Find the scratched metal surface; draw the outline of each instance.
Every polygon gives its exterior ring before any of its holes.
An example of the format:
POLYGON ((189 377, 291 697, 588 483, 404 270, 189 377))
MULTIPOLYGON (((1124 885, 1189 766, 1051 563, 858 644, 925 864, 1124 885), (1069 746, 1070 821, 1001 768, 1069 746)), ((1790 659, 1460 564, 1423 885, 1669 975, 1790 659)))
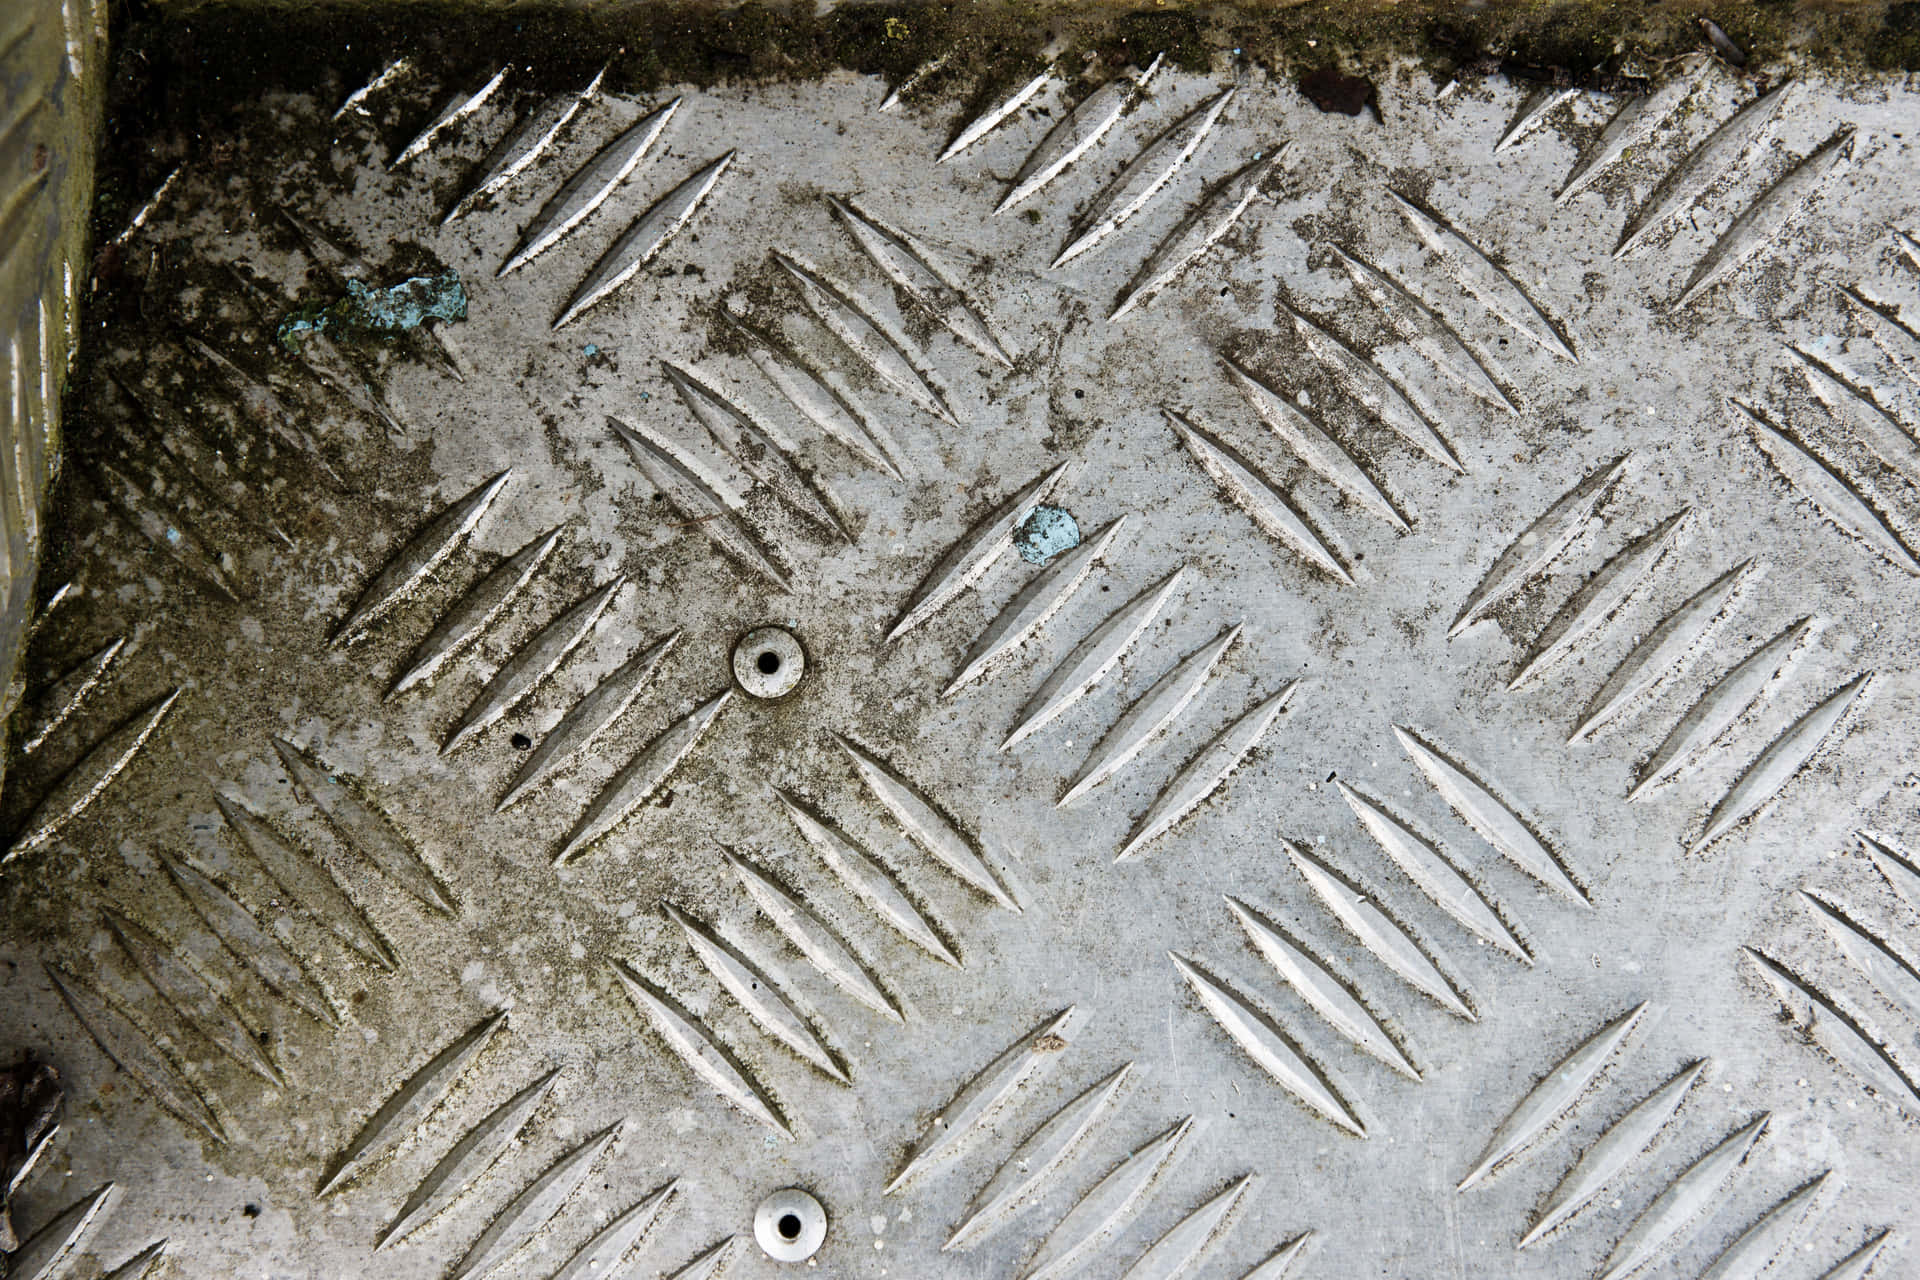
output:
POLYGON ((1698 1275, 1901 1274, 1910 1266, 1920 933, 1911 739, 1920 510, 1920 255, 1911 88, 1804 72, 1791 88, 1696 66, 1604 134, 1620 103, 1387 77, 1384 126, 1316 113, 1290 88, 1226 68, 1113 89, 1067 127, 1113 126, 1038 192, 992 213, 1071 104, 1056 81, 943 164, 967 122, 868 80, 587 100, 529 166, 443 224, 515 123, 541 107, 506 81, 393 168, 410 137, 474 90, 399 73, 333 116, 348 88, 261 103, 216 171, 189 165, 140 233, 174 266, 151 286, 163 324, 110 339, 54 571, 84 585, 35 641, 28 677, 81 676, 29 705, 42 718, 89 692, 11 776, 5 1036, 48 1046, 79 1103, 22 1193, 29 1224, 76 1203, 77 1276, 107 1271, 164 1236, 149 1275, 384 1276, 779 1273, 751 1239, 754 1206, 778 1186, 809 1189, 831 1216, 814 1268, 831 1275, 1698 1275), (275 348, 270 329, 296 304, 443 268, 465 281, 468 318, 390 343, 275 348), (779 702, 735 686, 734 640, 772 623, 804 646, 805 678, 779 702), (619 182, 551 247, 498 278, 549 200, 596 158, 619 182), (1040 502, 1070 511, 1085 540, 1041 569, 1011 550, 1013 528, 1040 502), (1056 268, 1110 187, 1126 219, 1056 268), (554 329, 605 254, 618 287, 554 329), (402 676, 463 628, 478 635, 424 675, 402 676))

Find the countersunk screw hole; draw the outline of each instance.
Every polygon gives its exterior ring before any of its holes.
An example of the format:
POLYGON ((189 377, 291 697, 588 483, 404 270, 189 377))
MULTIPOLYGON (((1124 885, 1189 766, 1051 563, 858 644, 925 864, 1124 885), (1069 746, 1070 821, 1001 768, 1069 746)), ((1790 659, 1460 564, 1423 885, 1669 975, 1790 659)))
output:
MULTIPOLYGON (((775 626, 762 626, 749 631, 733 644, 729 660, 734 679, 745 694, 755 699, 768 700, 785 697, 797 688, 807 671, 808 658, 798 639, 789 631, 775 626)), ((803 1215, 802 1238, 807 1234, 805 1215, 803 1215)), ((766 1230, 773 1232, 773 1220, 769 1218, 766 1230)))
POLYGON ((827 1233, 827 1213, 817 1198, 800 1188, 788 1187, 771 1192, 755 1209, 753 1226, 754 1238, 766 1256, 777 1263, 807 1262, 821 1248, 827 1233))

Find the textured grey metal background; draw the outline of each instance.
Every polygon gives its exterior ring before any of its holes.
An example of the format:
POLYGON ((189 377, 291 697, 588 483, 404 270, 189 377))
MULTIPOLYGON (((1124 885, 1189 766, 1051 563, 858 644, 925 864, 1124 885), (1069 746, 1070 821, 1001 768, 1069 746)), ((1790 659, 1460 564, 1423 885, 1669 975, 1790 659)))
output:
POLYGON ((112 339, 61 568, 87 584, 36 642, 30 674, 81 673, 35 708, 44 719, 89 693, 15 775, 4 1033, 51 1047, 81 1105, 24 1193, 34 1223, 114 1181, 72 1275, 93 1275, 168 1237, 150 1275, 451 1275, 526 1237, 499 1273, 552 1276, 603 1227, 672 1183, 629 1273, 778 1273, 749 1239, 755 1205, 778 1186, 807 1187, 832 1217, 814 1268, 832 1275, 1184 1274, 1241 1276, 1309 1230, 1291 1275, 1599 1275, 1648 1240, 1648 1274, 1757 1274, 1815 1277, 1847 1256, 1899 1275, 1914 1198, 1916 919, 1897 850, 1912 830, 1918 303, 1912 88, 1807 71, 1790 89, 1695 66, 1606 134, 1618 102, 1385 80, 1386 127, 1325 115, 1255 73, 1159 74, 1094 147, 1009 213, 991 212, 1070 104, 1054 80, 946 164, 966 121, 884 103, 871 80, 686 93, 631 172, 554 247, 497 278, 550 196, 673 95, 589 100, 532 164, 457 220, 440 223, 533 102, 504 84, 395 168, 409 137, 474 91, 398 73, 355 102, 273 99, 180 178, 138 235, 164 251, 167 328, 112 339), (392 343, 277 349, 271 331, 294 306, 442 266, 461 274, 469 317, 392 343), (1045 1119, 1130 1063, 1115 1093, 1020 1210, 943 1252, 981 1188, 1045 1119), (1113 777, 1057 805, 1117 723, 1184 658, 1239 626, 1195 697, 1113 777), (520 1136, 431 1224, 375 1255, 376 1240, 474 1126, 520 1136), (809 674, 777 703, 733 689, 733 641, 767 623, 800 637, 809 674), (1042 498, 1076 517, 1086 557, 1037 570, 1010 550, 1011 526, 1042 498), (1046 602, 1089 570, 1039 630, 963 689, 947 687, 1007 611, 1046 602), (1517 1250, 1570 1166, 1622 1158, 1582 1213, 1517 1250), (575 708, 617 709, 592 743, 495 812, 575 708), (1051 266, 1110 183, 1145 197, 1091 252, 1051 266), (553 328, 606 253, 655 249, 610 296, 553 328), (1640 801, 1624 798, 1689 713, 1714 731, 1640 801), (1056 669, 1082 660, 1092 686, 1003 751, 1056 669), (430 679, 401 680, 437 626, 487 621, 430 679), (808 817, 842 833, 907 887, 808 840, 808 817), (1560 618, 1575 640, 1543 673, 1509 688, 1560 618), (1580 195, 1554 200, 1581 157, 1624 137, 1580 195), (1631 217, 1672 198, 1643 244, 1612 256, 1631 217), (1182 269, 1115 320, 1121 298, 1164 265, 1182 269))

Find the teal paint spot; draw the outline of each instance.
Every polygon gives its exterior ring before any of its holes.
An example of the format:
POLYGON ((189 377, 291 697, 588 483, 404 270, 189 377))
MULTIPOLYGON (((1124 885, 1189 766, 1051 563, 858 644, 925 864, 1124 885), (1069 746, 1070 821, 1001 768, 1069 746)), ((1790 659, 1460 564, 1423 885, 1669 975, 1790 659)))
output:
POLYGON ((448 272, 434 276, 413 277, 388 288, 373 288, 358 280, 348 280, 346 296, 329 303, 310 304, 289 315, 278 328, 276 337, 285 349, 297 351, 299 341, 308 334, 329 331, 389 336, 413 330, 428 320, 465 321, 469 302, 457 272, 448 272))
POLYGON ((591 357, 597 355, 601 349, 595 343, 588 343, 583 347, 583 352, 586 356, 591 357))
POLYGON ((1022 558, 1033 564, 1043 564, 1055 556, 1078 545, 1081 540, 1080 530, 1074 517, 1066 509, 1040 504, 1014 532, 1014 544, 1022 558))

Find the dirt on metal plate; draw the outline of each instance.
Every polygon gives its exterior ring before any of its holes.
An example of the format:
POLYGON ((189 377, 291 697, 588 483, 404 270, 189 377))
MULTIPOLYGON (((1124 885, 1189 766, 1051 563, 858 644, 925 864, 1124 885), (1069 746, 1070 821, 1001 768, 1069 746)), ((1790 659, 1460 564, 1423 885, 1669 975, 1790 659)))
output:
POLYGON ((399 65, 261 98, 202 147, 132 238, 80 389, 47 583, 76 583, 36 631, 22 716, 54 728, 10 767, 6 1036, 59 1066, 69 1114, 14 1201, 15 1227, 105 1273, 165 1236, 150 1275, 777 1275, 755 1214, 776 1189, 801 1187, 826 1211, 822 1275, 1618 1275, 1896 1268, 1909 1249, 1920 1000, 1911 627, 1920 605, 1920 248, 1909 85, 1755 55, 1741 72, 1702 47, 1627 97, 1384 64, 1372 74, 1381 118, 1322 113, 1284 72, 1226 53, 1192 66, 1044 61, 965 100, 888 97, 907 74, 733 85, 536 80, 399 65), (274 340, 303 307, 452 273, 466 319, 274 340))

